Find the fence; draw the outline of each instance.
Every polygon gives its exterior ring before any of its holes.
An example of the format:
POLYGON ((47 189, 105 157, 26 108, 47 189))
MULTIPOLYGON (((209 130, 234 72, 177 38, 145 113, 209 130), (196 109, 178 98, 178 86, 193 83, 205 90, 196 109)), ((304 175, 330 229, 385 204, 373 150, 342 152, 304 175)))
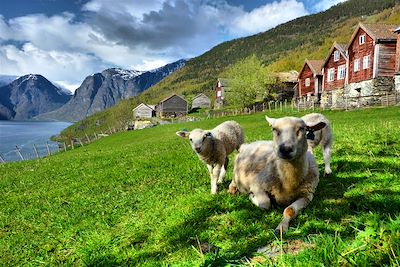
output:
POLYGON ((378 106, 385 107, 392 106, 400 104, 400 94, 396 92, 389 94, 390 93, 375 95, 360 96, 352 97, 341 97, 335 100, 336 101, 329 100, 325 103, 319 103, 312 100, 308 101, 302 99, 292 103, 293 105, 298 111, 307 110, 318 108, 325 110, 345 110, 365 108, 369 107, 378 106))

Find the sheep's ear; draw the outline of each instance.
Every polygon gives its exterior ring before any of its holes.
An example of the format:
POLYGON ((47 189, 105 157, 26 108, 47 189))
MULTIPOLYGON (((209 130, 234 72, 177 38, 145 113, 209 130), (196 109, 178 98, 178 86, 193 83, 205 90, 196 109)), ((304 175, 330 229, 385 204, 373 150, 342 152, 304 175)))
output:
POLYGON ((206 132, 204 135, 204 137, 212 137, 212 133, 210 132, 206 132))
POLYGON ((322 122, 320 122, 314 125, 307 125, 307 130, 316 131, 320 130, 326 126, 326 123, 322 122))
POLYGON ((266 115, 266 117, 265 115, 266 120, 270 126, 274 126, 272 125, 274 124, 276 119, 271 118, 266 115))
POLYGON ((178 131, 177 130, 176 135, 182 138, 188 138, 190 133, 191 132, 185 131, 178 131))

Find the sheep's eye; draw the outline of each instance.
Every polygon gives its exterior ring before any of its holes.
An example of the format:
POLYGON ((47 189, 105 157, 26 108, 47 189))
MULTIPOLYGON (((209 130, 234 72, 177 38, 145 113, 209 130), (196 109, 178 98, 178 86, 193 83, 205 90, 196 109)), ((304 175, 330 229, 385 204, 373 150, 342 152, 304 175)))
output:
POLYGON ((280 131, 276 128, 273 128, 273 132, 278 136, 280 135, 280 131))
POLYGON ((297 134, 299 136, 303 133, 304 129, 303 127, 302 127, 298 129, 297 134))
POLYGON ((189 138, 189 141, 192 142, 193 141, 192 138, 189 138))
POLYGON ((252 198, 254 197, 254 193, 253 192, 249 192, 249 197, 252 198))

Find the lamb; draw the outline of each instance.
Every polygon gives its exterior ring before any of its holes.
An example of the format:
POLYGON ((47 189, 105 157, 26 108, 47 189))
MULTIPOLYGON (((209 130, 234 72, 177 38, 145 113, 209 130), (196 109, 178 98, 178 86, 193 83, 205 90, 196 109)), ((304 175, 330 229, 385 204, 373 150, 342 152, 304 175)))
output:
POLYGON ((318 131, 326 125, 323 121, 315 124, 306 124, 302 119, 293 117, 286 117, 278 119, 266 118, 273 130, 273 141, 259 141, 248 144, 243 144, 235 158, 234 167, 234 177, 229 187, 229 192, 234 193, 237 191, 248 194, 251 201, 260 208, 267 210, 271 208, 271 201, 275 201, 279 205, 283 205, 287 206, 284 210, 283 215, 283 219, 275 230, 276 235, 286 232, 289 226, 289 222, 294 218, 312 201, 314 193, 319 181, 319 174, 317 165, 313 156, 308 150, 306 135, 307 130, 318 131))
POLYGON ((216 194, 218 190, 217 184, 222 183, 225 177, 228 164, 228 155, 232 153, 236 149, 237 151, 244 141, 244 137, 243 130, 237 122, 233 121, 226 121, 211 130, 194 129, 190 132, 184 131, 179 131, 175 133, 180 137, 185 138, 189 138, 192 148, 197 154, 201 161, 203 161, 207 166, 211 180, 211 194, 216 194))
POLYGON ((303 116, 302 118, 306 124, 315 124, 319 122, 323 122, 327 125, 319 131, 315 131, 312 135, 313 138, 308 138, 308 149, 312 154, 314 148, 321 144, 323 155, 325 167, 325 172, 324 170, 325 175, 330 175, 332 172, 330 167, 331 155, 331 148, 333 141, 333 136, 329 120, 323 115, 318 113, 313 113, 303 116))

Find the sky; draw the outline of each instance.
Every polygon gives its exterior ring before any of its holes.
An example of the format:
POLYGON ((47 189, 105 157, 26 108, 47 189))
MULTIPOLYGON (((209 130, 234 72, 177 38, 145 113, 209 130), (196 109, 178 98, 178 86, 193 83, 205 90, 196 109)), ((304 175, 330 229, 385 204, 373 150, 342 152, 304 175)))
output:
POLYGON ((298 17, 323 11, 345 0, 175 0, 1 0, 0 11, 0 74, 19 76, 32 73, 41 74, 53 82, 57 83, 72 91, 76 89, 88 75, 113 67, 145 71, 156 68, 180 59, 196 57, 209 50, 216 45, 225 41, 262 32, 298 17))

